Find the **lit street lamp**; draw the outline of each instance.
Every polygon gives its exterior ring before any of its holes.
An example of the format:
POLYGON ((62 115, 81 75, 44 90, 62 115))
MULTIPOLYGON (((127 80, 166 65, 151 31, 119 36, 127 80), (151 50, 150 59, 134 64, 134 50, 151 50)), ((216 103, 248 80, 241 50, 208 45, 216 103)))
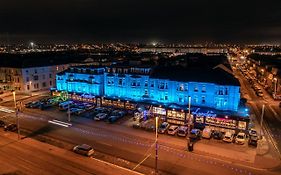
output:
POLYGON ((16 95, 15 97, 16 94, 14 90, 13 92, 13 96, 15 108, 15 113, 17 121, 17 126, 18 140, 20 140, 20 126, 19 123, 20 125, 19 121, 18 112, 16 101, 16 95))
POLYGON ((156 126, 155 131, 155 174, 158 174, 158 116, 155 117, 155 123, 156 121, 155 126, 156 124, 155 128, 156 126))

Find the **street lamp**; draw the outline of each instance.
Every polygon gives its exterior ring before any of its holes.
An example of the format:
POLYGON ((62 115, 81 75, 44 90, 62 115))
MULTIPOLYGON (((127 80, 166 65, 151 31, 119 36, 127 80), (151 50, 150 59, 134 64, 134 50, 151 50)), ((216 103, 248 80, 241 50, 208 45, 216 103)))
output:
POLYGON ((19 124, 21 124, 19 122, 18 111, 16 103, 16 94, 14 90, 13 92, 13 96, 15 108, 15 113, 17 121, 17 129, 18 133, 17 131, 18 135, 18 140, 20 140, 20 128, 19 124))
POLYGON ((156 126, 155 131, 155 174, 158 174, 158 116, 155 117, 155 123, 156 121, 155 126, 156 124, 155 128, 156 126))
POLYGON ((272 79, 274 80, 274 93, 276 96, 277 90, 277 78, 272 79))

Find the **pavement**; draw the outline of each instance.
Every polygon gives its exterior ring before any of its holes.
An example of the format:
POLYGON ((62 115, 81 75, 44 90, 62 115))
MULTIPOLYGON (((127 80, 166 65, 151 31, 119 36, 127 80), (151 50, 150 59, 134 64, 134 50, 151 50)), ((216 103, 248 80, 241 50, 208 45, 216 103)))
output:
POLYGON ((141 175, 141 173, 136 172, 113 164, 93 158, 84 157, 76 154, 71 151, 63 149, 44 143, 38 141, 30 138, 25 138, 17 141, 17 136, 15 133, 0 131, 0 174, 24 174, 28 175, 39 174, 43 175, 66 174, 70 175, 73 174, 81 174, 113 175, 141 175))

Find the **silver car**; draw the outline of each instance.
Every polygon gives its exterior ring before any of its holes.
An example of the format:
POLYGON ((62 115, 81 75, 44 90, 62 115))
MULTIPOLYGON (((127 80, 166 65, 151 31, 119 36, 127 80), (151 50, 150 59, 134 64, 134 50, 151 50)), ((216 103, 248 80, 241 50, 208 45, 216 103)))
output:
POLYGON ((94 149, 90 146, 86 144, 81 144, 83 145, 78 145, 73 148, 73 151, 78 154, 80 154, 86 156, 92 156, 94 153, 94 149))

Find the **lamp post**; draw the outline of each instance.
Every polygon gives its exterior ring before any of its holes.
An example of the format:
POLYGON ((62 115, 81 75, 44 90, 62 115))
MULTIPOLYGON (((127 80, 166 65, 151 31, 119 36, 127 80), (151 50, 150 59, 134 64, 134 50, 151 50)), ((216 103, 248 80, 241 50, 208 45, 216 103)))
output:
POLYGON ((260 138, 262 138, 262 130, 263 124, 264 110, 265 106, 263 103, 262 110, 261 118, 260 125, 260 138))
POLYGON ((18 140, 20 140, 20 126, 18 114, 18 111, 16 103, 16 94, 14 90, 13 92, 13 96, 15 108, 15 113, 17 122, 17 126, 18 140))
POLYGON ((274 93, 276 96, 277 90, 277 78, 272 79, 274 80, 274 93))
POLYGON ((188 137, 190 134, 190 126, 191 112, 191 98, 189 95, 188 102, 188 137))
MULTIPOLYGON (((68 122, 71 122, 70 109, 70 103, 68 101, 68 122)), ((69 95, 67 91, 67 98, 69 101, 69 95)))
POLYGON ((158 116, 155 117, 155 123, 156 121, 155 126, 156 124, 155 128, 156 126, 155 133, 155 174, 158 174, 158 116))

